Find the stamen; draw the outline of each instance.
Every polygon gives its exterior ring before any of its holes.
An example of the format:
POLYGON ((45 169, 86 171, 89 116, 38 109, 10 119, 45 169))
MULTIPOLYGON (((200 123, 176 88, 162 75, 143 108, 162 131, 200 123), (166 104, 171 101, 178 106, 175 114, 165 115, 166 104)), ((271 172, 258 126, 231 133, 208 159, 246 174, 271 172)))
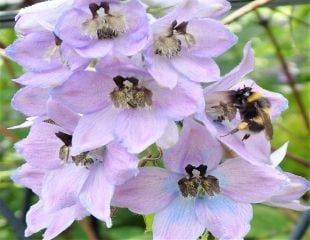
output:
POLYGON ((133 77, 125 78, 122 77, 122 76, 118 76, 114 78, 114 82, 116 83, 117 87, 110 94, 111 99, 115 107, 120 108, 144 108, 152 105, 152 92, 146 88, 142 86, 138 86, 139 80, 133 77))
POLYGON ((196 41, 193 35, 189 33, 187 33, 187 30, 188 22, 183 22, 178 25, 176 20, 172 22, 172 23, 169 30, 169 34, 165 36, 158 36, 154 42, 153 49, 154 47, 154 53, 163 56, 170 58, 175 56, 178 55, 182 48, 182 44, 181 40, 176 37, 182 35, 183 35, 188 48, 189 48, 193 47, 196 43, 196 41))
POLYGON ((206 194, 212 197, 219 193, 220 191, 218 180, 216 177, 209 175, 207 177, 205 176, 207 171, 207 166, 203 165, 198 166, 200 167, 195 167, 191 165, 188 165, 185 169, 189 177, 185 177, 180 180, 179 180, 178 184, 182 195, 187 198, 188 197, 202 197, 206 195, 206 194))
POLYGON ((83 24, 83 29, 85 33, 89 36, 94 39, 109 39, 117 37, 121 34, 126 32, 128 28, 127 24, 123 16, 118 16, 110 14, 110 6, 108 2, 103 2, 99 5, 93 3, 88 6, 92 14, 92 19, 86 20, 83 24))

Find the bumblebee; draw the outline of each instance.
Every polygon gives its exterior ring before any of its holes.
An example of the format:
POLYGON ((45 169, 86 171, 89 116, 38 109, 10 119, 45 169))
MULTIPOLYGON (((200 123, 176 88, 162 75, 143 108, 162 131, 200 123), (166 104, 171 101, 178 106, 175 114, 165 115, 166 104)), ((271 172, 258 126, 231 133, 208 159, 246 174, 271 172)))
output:
POLYGON ((211 107, 219 111, 220 114, 215 121, 217 122, 221 122, 227 119, 230 121, 236 117, 237 112, 239 112, 241 120, 237 127, 227 134, 222 137, 235 133, 239 131, 247 131, 242 140, 243 141, 247 139, 251 136, 251 133, 258 133, 264 130, 269 140, 272 139, 273 133, 273 129, 270 117, 270 113, 271 105, 270 101, 265 97, 261 93, 253 91, 251 87, 244 87, 240 89, 223 92, 227 98, 227 102, 221 102, 220 105, 211 107))

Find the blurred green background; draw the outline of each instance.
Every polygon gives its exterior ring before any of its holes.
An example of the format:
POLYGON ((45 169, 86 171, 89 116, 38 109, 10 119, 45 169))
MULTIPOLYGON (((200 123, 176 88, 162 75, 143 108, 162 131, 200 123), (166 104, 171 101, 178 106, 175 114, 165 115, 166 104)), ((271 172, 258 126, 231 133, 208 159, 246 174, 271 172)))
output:
MULTIPOLYGON (((256 56, 256 70, 248 76, 256 81, 264 88, 284 94, 289 100, 289 108, 275 124, 275 134, 272 144, 274 148, 278 148, 287 141, 290 141, 287 157, 280 166, 285 170, 309 178, 310 151, 309 130, 305 125, 305 119, 302 115, 291 87, 288 83, 275 50, 275 45, 271 43, 270 38, 254 11, 229 24, 230 29, 239 36, 239 43, 228 52, 219 58, 218 61, 223 75, 239 63, 242 57, 243 47, 247 41, 251 40, 256 56)), ((310 5, 301 5, 281 7, 272 9, 266 8, 259 9, 260 14, 268 23, 270 29, 274 35, 287 64, 296 88, 304 106, 304 112, 309 119, 310 111, 310 67, 309 63, 310 43, 310 5)), ((13 149, 13 144, 27 135, 27 129, 8 131, 8 127, 22 123, 26 118, 13 110, 9 105, 14 93, 21 87, 11 81, 23 73, 23 69, 0 55, 0 197, 14 213, 16 217, 21 217, 24 211, 26 194, 24 189, 14 184, 10 178, 10 173, 24 162, 13 149)), ((287 209, 273 208, 257 204, 254 208, 254 217, 251 230, 246 239, 287 239, 294 228, 299 219, 300 213, 287 209)), ((114 228, 107 230, 102 222, 97 226, 103 239, 151 239, 151 233, 145 233, 145 226, 143 217, 131 213, 126 210, 117 210, 114 219, 114 228)), ((91 237, 90 228, 92 220, 87 218, 84 222, 75 222, 70 228, 56 239, 86 239, 91 237)), ((0 240, 17 239, 16 234, 6 219, 0 215, 0 240)), ((16 38, 13 29, 0 29, 0 52, 16 38)), ((40 239, 42 233, 32 236, 32 239, 40 239)), ((309 230, 303 239, 310 239, 309 230)), ((305 195, 304 200, 309 202, 309 196, 305 195)), ((30 201, 35 202, 35 196, 30 201)))

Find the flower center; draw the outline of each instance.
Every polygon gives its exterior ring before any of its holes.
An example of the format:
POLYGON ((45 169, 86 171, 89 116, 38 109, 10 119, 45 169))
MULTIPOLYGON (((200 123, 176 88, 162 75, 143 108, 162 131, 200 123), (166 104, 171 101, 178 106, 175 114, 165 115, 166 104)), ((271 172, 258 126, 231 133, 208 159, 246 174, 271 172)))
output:
POLYGON ((133 77, 129 77, 125 78, 121 76, 117 76, 113 79, 117 87, 110 94, 111 99, 113 103, 116 108, 143 108, 150 107, 152 104, 152 92, 148 89, 142 86, 139 86, 139 80, 133 77))
POLYGON ((118 37, 121 34, 126 32, 127 28, 127 24, 123 16, 118 15, 112 15, 110 12, 110 5, 106 2, 102 2, 100 5, 93 3, 88 6, 92 14, 92 19, 86 20, 83 24, 84 32, 92 38, 97 39, 110 39, 118 37))
POLYGON ((207 166, 203 165, 198 166, 200 167, 195 167, 191 165, 188 165, 185 169, 188 175, 188 176, 183 178, 178 182, 179 188, 184 198, 193 197, 202 197, 206 195, 206 194, 210 196, 214 196, 220 192, 219 183, 218 184, 218 179, 213 176, 210 175, 206 176, 207 166))
POLYGON ((193 35, 188 33, 187 32, 187 28, 188 22, 183 22, 179 24, 178 24, 176 20, 171 24, 168 35, 164 36, 158 36, 154 42, 153 49, 154 47, 154 53, 161 56, 165 56, 169 58, 173 57, 177 55, 181 52, 182 48, 182 42, 178 37, 178 36, 183 35, 188 48, 194 47, 195 43, 195 39, 193 35))
MULTIPOLYGON (((72 162, 76 164, 76 166, 77 166, 81 165, 86 167, 87 168, 96 162, 102 162, 102 158, 105 150, 105 147, 101 147, 94 150, 81 153, 81 154, 75 156, 71 156, 72 162)), ((59 150, 59 158, 66 163, 69 163, 70 153, 70 149, 72 145, 72 136, 68 134, 61 132, 59 132, 55 134, 64 144, 59 150)))

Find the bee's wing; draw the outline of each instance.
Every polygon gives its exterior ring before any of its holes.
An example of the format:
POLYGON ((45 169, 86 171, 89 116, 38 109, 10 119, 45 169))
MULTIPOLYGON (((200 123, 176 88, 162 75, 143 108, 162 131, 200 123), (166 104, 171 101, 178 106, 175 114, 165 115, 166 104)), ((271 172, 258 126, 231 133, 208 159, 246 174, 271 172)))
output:
POLYGON ((255 105, 258 111, 261 118, 262 118, 265 130, 265 132, 269 140, 271 140, 273 136, 273 127, 271 122, 270 115, 267 113, 261 108, 256 104, 255 105))

